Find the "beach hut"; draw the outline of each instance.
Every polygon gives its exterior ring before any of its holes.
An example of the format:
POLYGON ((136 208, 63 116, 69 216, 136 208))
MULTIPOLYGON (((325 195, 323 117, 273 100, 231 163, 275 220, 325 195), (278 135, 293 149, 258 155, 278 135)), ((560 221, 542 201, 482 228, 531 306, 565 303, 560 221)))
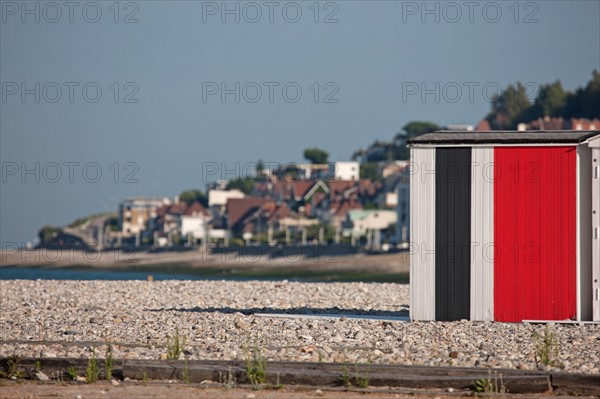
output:
POLYGON ((530 320, 559 320, 600 321, 600 131, 501 131, 483 132, 441 131, 420 136, 408 141, 411 159, 410 204, 411 267, 410 272, 410 312, 412 320, 492 320, 510 322, 530 320))

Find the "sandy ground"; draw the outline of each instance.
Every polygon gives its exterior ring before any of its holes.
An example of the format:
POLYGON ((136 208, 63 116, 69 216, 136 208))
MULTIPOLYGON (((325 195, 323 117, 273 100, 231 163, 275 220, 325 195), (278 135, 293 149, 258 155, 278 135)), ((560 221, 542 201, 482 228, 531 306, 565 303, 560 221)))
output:
MULTIPOLYGON (((162 382, 150 382, 145 385, 139 382, 123 382, 116 387, 107 382, 100 382, 92 385, 59 383, 13 382, 0 381, 0 399, 60 398, 89 399, 97 398, 106 399, 118 398, 173 399, 195 398, 270 399, 282 398, 287 399, 314 398, 362 398, 369 399, 422 398, 453 398, 473 395, 470 391, 457 391, 450 393, 443 390, 427 390, 382 388, 350 391, 342 389, 330 390, 324 389, 320 392, 313 388, 287 387, 277 390, 272 389, 256 390, 249 388, 239 388, 229 389, 198 384, 189 384, 162 382)), ((521 398, 543 398, 548 394, 530 394, 524 395, 506 394, 502 397, 521 398)))

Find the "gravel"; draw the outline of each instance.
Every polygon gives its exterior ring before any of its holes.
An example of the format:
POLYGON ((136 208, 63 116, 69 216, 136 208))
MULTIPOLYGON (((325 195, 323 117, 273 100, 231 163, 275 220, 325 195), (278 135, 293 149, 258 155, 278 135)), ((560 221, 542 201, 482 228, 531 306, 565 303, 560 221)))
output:
POLYGON ((200 281, 100 281, 0 280, 0 358, 15 355, 26 357, 89 357, 95 347, 99 357, 105 357, 107 342, 112 345, 113 357, 119 359, 164 359, 173 336, 178 333, 185 346, 181 358, 199 359, 243 360, 248 356, 249 348, 259 347, 269 361, 362 362, 386 364, 533 369, 544 368, 592 374, 600 374, 600 325, 549 324, 548 330, 556 344, 549 350, 553 365, 536 367, 536 346, 541 340, 533 337, 533 331, 543 335, 545 326, 522 323, 474 322, 401 322, 397 316, 408 316, 408 286, 399 284, 262 282, 200 281), (298 318, 259 316, 255 313, 334 314, 341 317, 298 318), (380 318, 351 318, 358 314, 380 318))

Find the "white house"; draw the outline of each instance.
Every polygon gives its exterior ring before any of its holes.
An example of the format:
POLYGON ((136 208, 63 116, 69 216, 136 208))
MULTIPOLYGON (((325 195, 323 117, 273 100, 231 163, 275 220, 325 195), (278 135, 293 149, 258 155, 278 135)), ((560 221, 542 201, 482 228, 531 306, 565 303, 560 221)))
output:
POLYGON ((398 243, 408 243, 410 239, 409 235, 410 229, 410 179, 399 179, 396 188, 397 198, 397 214, 396 237, 398 243))
POLYGON ((244 198, 245 194, 241 191, 237 189, 227 190, 215 189, 211 189, 208 193, 208 204, 210 208, 214 207, 224 210, 228 200, 231 199, 244 198))
POLYGON ((337 180, 347 180, 358 181, 360 178, 360 171, 359 162, 355 162, 339 162, 331 163, 330 166, 329 176, 327 177, 337 180))
POLYGON ((359 162, 355 162, 332 162, 325 164, 310 164, 306 163, 302 164, 296 164, 295 166, 299 173, 300 179, 309 180, 321 179, 324 180, 347 180, 358 181, 360 177, 360 166, 359 162))
POLYGON ((384 192, 379 195, 376 200, 377 206, 380 208, 395 209, 398 205, 398 193, 395 191, 388 192, 384 192))
POLYGON ((207 236, 208 236, 209 224, 211 217, 210 213, 208 211, 197 202, 187 208, 181 215, 179 219, 179 228, 182 236, 187 238, 190 234, 194 240, 199 239, 206 240, 207 236))
POLYGON ((397 223, 397 213, 392 210, 349 210, 347 217, 347 221, 345 225, 350 228, 350 233, 353 244, 358 237, 367 236, 367 247, 371 249, 381 249, 381 232, 384 230, 397 223))
POLYGON ((156 216, 156 210, 160 207, 166 204, 170 204, 170 200, 167 198, 159 198, 153 197, 149 198, 141 197, 136 197, 132 198, 126 198, 123 202, 119 204, 118 221, 122 233, 124 237, 128 237, 137 235, 147 228, 148 221, 156 216))
POLYGON ((377 163, 377 173, 385 179, 392 175, 402 172, 406 167, 410 166, 410 161, 406 160, 394 160, 392 161, 385 161, 377 163))
POLYGON ((332 178, 327 174, 330 169, 330 165, 334 164, 317 164, 303 163, 299 163, 294 165, 298 172, 299 178, 306 180, 324 178, 332 178))

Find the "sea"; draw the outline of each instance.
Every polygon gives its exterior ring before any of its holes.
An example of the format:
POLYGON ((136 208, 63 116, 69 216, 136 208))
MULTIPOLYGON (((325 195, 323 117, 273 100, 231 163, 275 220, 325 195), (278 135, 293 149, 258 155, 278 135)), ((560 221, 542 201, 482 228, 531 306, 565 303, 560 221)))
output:
POLYGON ((306 282, 351 282, 355 281, 374 282, 408 283, 408 273, 371 273, 367 271, 347 270, 308 270, 304 271, 280 269, 227 269, 217 268, 213 269, 205 268, 199 269, 186 266, 176 266, 170 265, 162 267, 153 265, 133 268, 110 268, 72 267, 59 268, 37 267, 0 267, 0 280, 109 280, 217 280, 251 281, 249 280, 278 281, 284 280, 306 282))

